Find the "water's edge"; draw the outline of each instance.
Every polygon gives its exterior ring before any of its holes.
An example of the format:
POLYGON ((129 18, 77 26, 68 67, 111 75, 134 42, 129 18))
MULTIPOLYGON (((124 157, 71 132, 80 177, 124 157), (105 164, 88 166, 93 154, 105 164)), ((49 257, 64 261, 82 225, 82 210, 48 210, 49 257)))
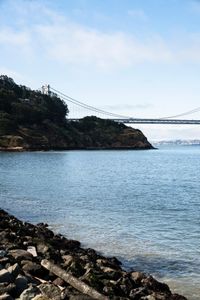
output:
MULTIPOLYGON (((22 222, 0 208, 0 233, 2 237, 0 241, 1 257, 1 263, 5 268, 4 273, 8 265, 10 265, 9 269, 13 276, 11 282, 17 283, 14 278, 16 276, 16 269, 12 271, 17 264, 17 274, 22 274, 25 270, 26 281, 34 282, 38 293, 45 292, 45 285, 41 286, 41 280, 48 281, 48 292, 47 296, 51 296, 51 288, 53 292, 57 284, 61 285, 65 292, 66 296, 70 296, 79 291, 80 297, 84 293, 79 287, 81 282, 85 282, 89 286, 86 294, 90 295, 88 291, 95 293, 101 293, 96 299, 108 300, 118 296, 124 297, 131 300, 134 296, 140 299, 140 297, 153 295, 157 299, 174 300, 174 299, 187 300, 185 297, 171 293, 169 288, 166 284, 159 282, 151 276, 138 271, 126 271, 120 267, 120 261, 114 257, 107 258, 99 254, 93 249, 85 249, 80 246, 80 242, 74 240, 70 240, 59 234, 55 234, 49 229, 47 224, 41 223, 34 225, 26 222, 22 222), (70 282, 67 281, 74 289, 66 287, 65 283, 55 278, 52 284, 52 272, 59 277, 57 273, 54 273, 53 265, 63 269, 59 272, 70 274, 66 278, 72 275, 79 280, 78 285, 73 285, 76 279, 74 279, 70 282), (42 267, 50 264, 49 275, 42 267), (33 276, 38 276, 35 282, 33 276), (26 259, 26 263, 24 265, 24 259, 26 259)), ((26 290, 26 286, 19 294, 18 288, 10 292, 12 296, 16 297, 21 295, 26 290)))

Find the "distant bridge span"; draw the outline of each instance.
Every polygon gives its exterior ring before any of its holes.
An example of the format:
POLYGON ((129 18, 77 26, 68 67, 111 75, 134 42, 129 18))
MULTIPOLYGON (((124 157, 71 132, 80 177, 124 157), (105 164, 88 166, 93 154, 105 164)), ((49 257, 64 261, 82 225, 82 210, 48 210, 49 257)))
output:
MULTIPOLYGON (((183 125, 200 125, 200 120, 195 120, 177 119, 148 119, 142 118, 144 119, 130 118, 126 119, 120 118, 110 118, 107 120, 111 120, 119 123, 132 124, 162 124, 183 125)), ((70 118, 67 120, 72 121, 78 121, 82 119, 78 118, 70 118)))
MULTIPOLYGON (((69 104, 78 109, 84 111, 84 116, 99 116, 104 119, 112 120, 119 123, 132 124, 158 124, 169 125, 167 124, 176 125, 200 125, 200 119, 178 119, 195 113, 200 112, 200 107, 195 108, 186 112, 181 113, 171 116, 162 117, 158 118, 134 118, 130 116, 126 116, 117 114, 103 110, 80 101, 73 98, 55 89, 49 85, 42 86, 42 92, 51 96, 58 96, 69 105, 69 104)), ((69 121, 75 121, 77 122, 83 118, 83 115, 79 113, 77 116, 70 114, 69 121)))

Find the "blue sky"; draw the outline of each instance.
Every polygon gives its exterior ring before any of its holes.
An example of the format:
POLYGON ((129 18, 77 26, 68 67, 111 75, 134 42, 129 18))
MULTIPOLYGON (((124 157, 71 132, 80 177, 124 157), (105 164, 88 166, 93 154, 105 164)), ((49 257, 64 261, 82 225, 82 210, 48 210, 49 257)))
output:
MULTIPOLYGON (((0 73, 9 75, 18 83, 24 84, 37 89, 44 83, 48 83, 59 90, 87 103, 112 112, 137 117, 160 117, 177 114, 200 106, 200 1, 186 0, 66 0, 52 1, 38 0, 0 0, 0 73)), ((170 126, 145 126, 138 126, 151 139, 194 138, 200 138, 199 127, 185 126, 180 127, 170 126)), ((200 118, 200 113, 189 116, 191 118, 200 118)))

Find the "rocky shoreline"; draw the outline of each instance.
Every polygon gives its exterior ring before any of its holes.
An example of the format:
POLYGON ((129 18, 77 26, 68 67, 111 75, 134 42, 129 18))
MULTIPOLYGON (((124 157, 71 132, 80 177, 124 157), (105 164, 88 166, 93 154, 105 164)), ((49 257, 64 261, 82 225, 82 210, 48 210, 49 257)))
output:
POLYGON ((143 150, 147 150, 158 149, 154 147, 153 146, 148 148, 149 147, 144 148, 130 147, 126 146, 128 147, 83 147, 75 148, 77 147, 59 148, 33 148, 28 149, 21 147, 10 147, 6 148, 0 147, 0 152, 32 152, 45 151, 43 152, 52 151, 65 151, 84 150, 91 151, 114 150, 132 150, 136 151, 143 150))
POLYGON ((93 299, 106 300, 110 299, 157 300, 188 300, 183 296, 173 294, 165 283, 159 282, 151 276, 134 270, 128 272, 122 269, 120 261, 115 257, 109 258, 104 257, 92 249, 83 249, 79 241, 70 240, 59 234, 55 234, 49 229, 47 224, 42 223, 35 225, 21 221, 3 210, 0 210, 0 300, 11 300, 15 299, 24 300, 59 300, 63 299, 78 300, 86 300, 93 299))

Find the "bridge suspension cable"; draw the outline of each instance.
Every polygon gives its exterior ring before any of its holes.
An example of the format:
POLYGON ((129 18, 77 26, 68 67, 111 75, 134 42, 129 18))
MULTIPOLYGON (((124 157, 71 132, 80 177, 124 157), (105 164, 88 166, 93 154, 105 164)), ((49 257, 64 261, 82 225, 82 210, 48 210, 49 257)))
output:
POLYGON ((82 107, 90 110, 91 111, 95 112, 112 117, 119 118, 130 118, 130 116, 127 116, 116 114, 106 111, 100 109, 86 104, 71 97, 57 90, 52 87, 50 89, 58 94, 61 98, 65 99, 65 100, 82 107))
MULTIPOLYGON (((84 103, 61 92, 54 88, 49 86, 49 89, 56 93, 58 95, 63 99, 74 104, 78 106, 89 110, 93 112, 108 116, 110 117, 128 119, 134 119, 136 120, 141 118, 135 118, 128 116, 121 115, 109 112, 84 103)), ((198 107, 193 109, 176 115, 172 115, 170 116, 157 118, 157 120, 159 120, 172 119, 189 115, 196 113, 200 111, 200 107, 198 107)))
POLYGON ((200 111, 200 107, 199 107, 197 108, 196 108, 192 110, 187 111, 176 115, 166 117, 160 118, 163 119, 171 119, 185 116, 196 113, 200 111))

